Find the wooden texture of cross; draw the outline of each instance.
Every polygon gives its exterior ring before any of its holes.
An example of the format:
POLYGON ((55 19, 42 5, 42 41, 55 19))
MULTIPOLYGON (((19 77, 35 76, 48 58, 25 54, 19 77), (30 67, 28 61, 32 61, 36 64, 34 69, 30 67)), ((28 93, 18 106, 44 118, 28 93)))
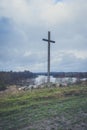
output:
POLYGON ((48 31, 48 39, 41 39, 44 41, 48 42, 48 68, 47 66, 48 70, 48 74, 47 81, 49 85, 50 82, 50 43, 54 43, 56 42, 51 40, 50 31, 48 31))

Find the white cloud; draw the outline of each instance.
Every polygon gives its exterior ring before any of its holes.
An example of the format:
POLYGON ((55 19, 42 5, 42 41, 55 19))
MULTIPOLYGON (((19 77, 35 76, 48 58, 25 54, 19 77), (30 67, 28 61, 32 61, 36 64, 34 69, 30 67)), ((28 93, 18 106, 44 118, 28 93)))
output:
POLYGON ((27 57, 32 55, 32 52, 25 52, 24 55, 24 57, 27 57))
POLYGON ((87 59, 87 51, 83 50, 85 51, 72 50, 74 51, 68 51, 68 54, 72 54, 77 58, 82 59, 84 59, 82 60, 87 59))
MULTIPOLYGON (((16 22, 20 23, 18 24, 23 23, 33 25, 33 22, 35 27, 35 23, 38 24, 38 22, 45 22, 52 25, 52 24, 56 24, 57 25, 58 23, 73 22, 74 19, 75 21, 77 16, 77 20, 82 14, 83 17, 83 12, 87 11, 87 1, 85 0, 72 0, 60 1, 55 4, 54 3, 52 0, 45 0, 47 1, 42 0, 34 1, 36 0, 31 1, 23 0, 1 0, 0 2, 1 12, 0 14, 11 18, 16 22)), ((84 15, 86 15, 85 13, 84 15)))
POLYGON ((1 46, 0 47, 3 52, 1 50, 0 57, 0 67, 3 68, 3 64, 7 61, 7 65, 13 63, 9 61, 13 61, 14 67, 12 67, 18 70, 25 69, 27 69, 37 71, 44 71, 44 63, 46 68, 47 54, 47 43, 43 43, 42 38, 46 38, 48 29, 52 31, 52 40, 55 40, 56 42, 53 46, 52 44, 51 53, 52 57, 51 62, 51 66, 53 71, 60 70, 73 70, 72 67, 77 64, 81 64, 79 65, 83 71, 85 67, 82 68, 81 66, 86 66, 87 56, 87 12, 87 0, 37 0, 39 1, 33 0, 0 0, 0 18, 4 17, 8 19, 8 23, 4 23, 2 29, 1 28, 2 32, 1 31, 2 36, 0 37, 1 43, 0 41, 1 46), (4 29, 4 33, 2 33, 3 31, 4 29), (5 52, 7 52, 7 56, 6 54, 5 52), (9 22, 9 27, 8 25, 9 22))

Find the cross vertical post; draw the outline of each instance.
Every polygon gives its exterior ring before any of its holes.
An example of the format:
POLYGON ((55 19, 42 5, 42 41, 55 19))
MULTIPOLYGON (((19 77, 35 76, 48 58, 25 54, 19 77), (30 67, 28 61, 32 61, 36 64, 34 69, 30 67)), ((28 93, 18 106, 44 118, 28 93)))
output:
POLYGON ((50 32, 48 32, 48 76, 47 81, 49 84, 50 80, 50 32))
POLYGON ((50 37, 50 31, 48 31, 48 39, 41 39, 44 41, 48 42, 48 68, 47 66, 48 70, 48 74, 46 75, 48 75, 47 80, 48 85, 50 82, 50 43, 55 43, 55 41, 50 40, 51 35, 50 37))

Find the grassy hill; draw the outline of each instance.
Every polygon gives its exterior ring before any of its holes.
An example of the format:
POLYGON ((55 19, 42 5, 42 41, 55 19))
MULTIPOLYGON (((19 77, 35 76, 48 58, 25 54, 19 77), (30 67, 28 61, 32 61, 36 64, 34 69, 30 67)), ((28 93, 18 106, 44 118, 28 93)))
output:
POLYGON ((0 97, 0 130, 87 130, 87 86, 68 86, 70 87, 55 88, 51 88, 35 89, 31 91, 25 91, 15 93, 5 94, 1 94, 0 97))

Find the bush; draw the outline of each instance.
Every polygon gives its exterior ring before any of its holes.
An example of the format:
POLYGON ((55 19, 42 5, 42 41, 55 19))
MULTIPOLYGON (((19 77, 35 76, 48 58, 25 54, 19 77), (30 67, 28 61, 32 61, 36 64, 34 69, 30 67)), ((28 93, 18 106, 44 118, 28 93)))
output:
POLYGON ((7 89, 6 88, 6 87, 5 83, 0 82, 0 91, 7 89))

